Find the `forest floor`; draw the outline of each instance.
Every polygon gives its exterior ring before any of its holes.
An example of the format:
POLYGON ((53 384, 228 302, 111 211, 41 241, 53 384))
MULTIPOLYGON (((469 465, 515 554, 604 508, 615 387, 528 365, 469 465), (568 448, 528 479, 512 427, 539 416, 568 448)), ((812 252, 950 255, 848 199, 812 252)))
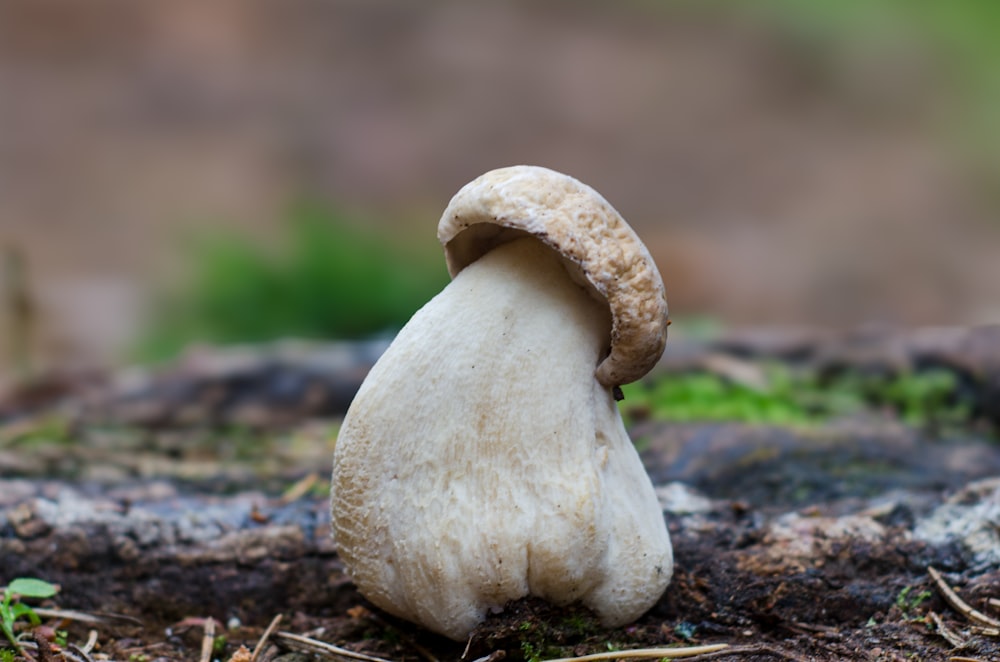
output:
POLYGON ((26 617, 14 624, 26 654, 38 660, 230 660, 245 662, 259 643, 258 660, 339 659, 359 655, 389 660, 543 660, 642 648, 728 645, 690 659, 731 660, 1000 660, 1000 444, 996 440, 1000 345, 996 329, 829 337, 776 333, 734 336, 710 343, 682 343, 670 352, 648 386, 703 373, 727 383, 755 383, 760 365, 784 365, 816 375, 855 374, 883 380, 943 370, 954 376, 944 400, 917 400, 923 418, 912 419, 913 410, 874 401, 865 411, 808 422, 673 420, 660 414, 655 397, 625 407, 626 419, 661 500, 674 545, 676 566, 672 583, 657 606, 631 626, 606 630, 588 612, 525 599, 488 618, 465 643, 443 639, 380 612, 362 598, 346 575, 330 535, 327 477, 339 416, 379 349, 376 345, 281 346, 189 354, 175 366, 153 373, 51 377, 0 400, 0 585, 32 576, 59 585, 52 599, 30 601, 44 626, 32 629, 26 617), (963 418, 937 416, 960 411, 963 418))

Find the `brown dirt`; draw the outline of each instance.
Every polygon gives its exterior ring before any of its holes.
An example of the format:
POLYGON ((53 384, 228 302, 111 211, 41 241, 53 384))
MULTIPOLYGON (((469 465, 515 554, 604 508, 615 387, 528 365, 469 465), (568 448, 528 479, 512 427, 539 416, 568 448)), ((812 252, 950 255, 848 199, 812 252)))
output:
MULTIPOLYGON (((441 639, 380 613, 359 595, 344 572, 331 543, 323 487, 289 504, 277 496, 243 488, 229 495, 212 494, 212 480, 178 487, 168 481, 128 482, 114 486, 24 479, 0 481, 6 504, 1 509, 0 563, 4 577, 41 576, 63 587, 54 603, 63 608, 125 615, 138 620, 98 625, 100 651, 115 660, 141 654, 152 660, 196 660, 203 632, 200 619, 211 617, 226 625, 224 660, 242 643, 252 647, 273 616, 283 614, 283 631, 315 634, 320 639, 394 660, 462 657, 465 645, 441 639)), ((854 495, 797 508, 718 497, 696 513, 668 512, 677 565, 673 582, 659 605, 633 625, 608 631, 579 609, 554 608, 533 600, 513 605, 481 626, 468 644, 468 660, 504 651, 507 659, 538 659, 622 648, 728 642, 737 652, 718 660, 863 660, 944 659, 952 648, 930 623, 930 611, 940 614, 953 629, 967 632, 971 643, 961 653, 984 660, 1000 655, 1000 640, 969 634, 968 623, 939 597, 926 572, 930 565, 942 571, 968 601, 982 610, 986 598, 1000 596, 1000 570, 974 566, 959 544, 934 545, 912 538, 913 521, 937 499, 914 488, 892 505, 854 495)), ((69 641, 84 641, 89 626, 69 623, 69 641)), ((743 471, 752 476, 756 467, 743 463, 743 471)), ((676 434, 667 426, 663 440, 676 434)))

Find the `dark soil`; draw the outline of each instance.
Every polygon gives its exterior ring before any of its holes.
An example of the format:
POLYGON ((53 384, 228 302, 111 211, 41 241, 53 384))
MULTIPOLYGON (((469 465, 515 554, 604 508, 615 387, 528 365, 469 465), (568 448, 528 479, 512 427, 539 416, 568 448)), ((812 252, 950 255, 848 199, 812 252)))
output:
MULTIPOLYGON (((662 600, 636 624, 608 631, 583 609, 554 607, 529 598, 490 618, 463 644, 445 640, 381 613, 360 596, 344 572, 329 533, 325 478, 336 411, 289 426, 281 404, 259 397, 257 412, 275 411, 275 425, 237 426, 214 413, 204 424, 165 425, 162 415, 192 402, 165 400, 156 378, 128 397, 88 394, 10 414, 0 428, 0 581, 33 575, 59 584, 62 590, 45 605, 102 616, 100 624, 45 618, 46 624, 67 631, 66 643, 80 645, 97 630, 93 660, 199 660, 206 619, 219 621, 214 659, 229 660, 242 644, 252 649, 274 616, 283 615, 278 631, 301 634, 389 660, 547 659, 620 649, 726 643, 731 649, 697 659, 744 660, 1000 660, 1000 637, 973 624, 945 600, 927 572, 933 566, 973 608, 1000 617, 988 601, 1000 594, 1000 445, 976 433, 955 433, 946 441, 891 421, 850 421, 804 430, 729 424, 642 423, 643 458, 658 488, 674 544, 677 570, 662 600), (114 416, 126 402, 133 413, 144 396, 159 407, 156 423, 114 416), (966 643, 959 649, 942 634, 932 614, 966 643)), ((260 659, 298 660, 293 642, 273 636, 260 659)))

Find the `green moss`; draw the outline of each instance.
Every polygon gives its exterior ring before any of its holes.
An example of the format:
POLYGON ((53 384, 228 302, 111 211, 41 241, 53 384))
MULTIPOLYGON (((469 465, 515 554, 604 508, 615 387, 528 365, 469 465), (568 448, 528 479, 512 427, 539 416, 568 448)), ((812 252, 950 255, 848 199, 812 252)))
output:
POLYGON ((283 226, 283 233, 269 247, 234 234, 220 233, 199 238, 188 249, 187 278, 174 289, 160 297, 138 349, 139 358, 152 361, 171 357, 190 343, 232 343, 265 341, 285 337, 322 338, 357 338, 396 331, 422 305, 447 284, 447 273, 439 253, 425 255, 364 230, 361 225, 326 207, 314 204, 301 204, 293 208, 283 226))
POLYGON ((592 615, 575 612, 565 617, 561 622, 560 627, 578 637, 583 637, 599 628, 599 623, 592 615))
POLYGON ((535 644, 529 641, 521 641, 521 650, 523 658, 526 662, 537 662, 543 658, 542 653, 535 644))
POLYGON ((931 597, 932 593, 925 590, 915 595, 911 595, 913 586, 906 586, 901 590, 896 599, 895 604, 906 621, 920 621, 924 616, 918 612, 920 605, 925 601, 931 597))
POLYGON ((77 443, 78 439, 68 418, 57 414, 53 414, 33 421, 26 425, 0 426, 0 447, 5 446, 37 447, 59 445, 65 446, 77 443))
POLYGON ((960 398, 958 378, 945 369, 910 372, 892 376, 863 374, 856 371, 848 371, 822 378, 811 372, 795 372, 783 366, 765 366, 762 373, 766 378, 756 387, 732 381, 714 373, 700 372, 661 375, 656 378, 623 387, 625 399, 622 403, 623 414, 631 422, 644 418, 678 422, 724 421, 787 426, 814 426, 834 419, 865 414, 888 413, 914 427, 939 429, 960 426, 969 422, 970 406, 960 398))
POLYGON ((785 373, 774 371, 775 379, 771 381, 766 389, 757 389, 727 380, 715 374, 702 372, 662 376, 654 380, 636 383, 623 387, 625 398, 622 404, 623 413, 632 420, 647 416, 655 419, 681 422, 702 421, 736 421, 788 425, 802 425, 814 422, 818 419, 791 392, 791 382, 785 373))

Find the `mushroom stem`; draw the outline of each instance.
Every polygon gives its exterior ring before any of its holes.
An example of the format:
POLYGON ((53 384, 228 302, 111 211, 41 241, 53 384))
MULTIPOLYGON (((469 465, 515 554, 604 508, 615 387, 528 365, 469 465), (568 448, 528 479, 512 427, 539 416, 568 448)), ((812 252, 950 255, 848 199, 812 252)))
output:
POLYGON ((460 641, 491 610, 531 594, 561 605, 578 601, 595 610, 607 626, 619 625, 638 617, 656 601, 669 582, 672 566, 670 543, 652 486, 624 429, 610 388, 596 381, 595 368, 607 354, 612 323, 608 307, 574 282, 559 255, 534 238, 519 238, 491 250, 457 274, 452 282, 413 317, 369 374, 344 421, 335 451, 332 512, 338 550, 362 593, 380 608, 460 641))

